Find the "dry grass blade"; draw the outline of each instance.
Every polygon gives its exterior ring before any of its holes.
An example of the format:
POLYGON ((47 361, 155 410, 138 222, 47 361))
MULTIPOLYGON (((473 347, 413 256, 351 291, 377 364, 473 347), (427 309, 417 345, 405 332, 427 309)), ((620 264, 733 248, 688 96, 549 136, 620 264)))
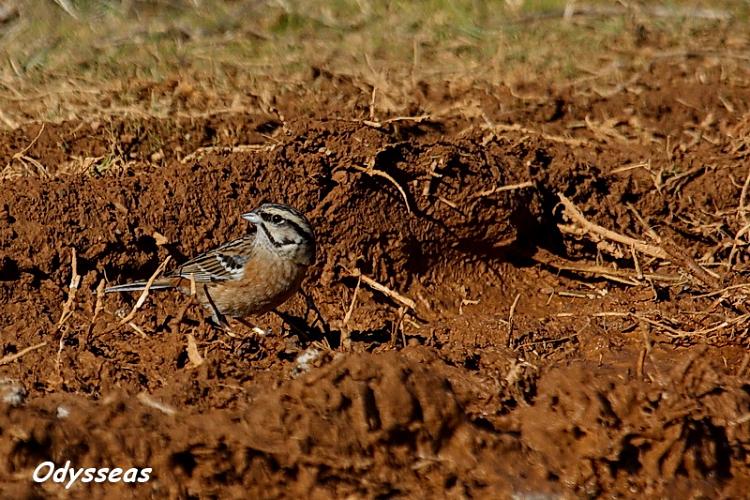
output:
POLYGON ((42 123, 38 132, 34 139, 25 147, 20 151, 14 154, 12 158, 15 159, 21 158, 23 156, 29 151, 38 140, 41 136, 45 128, 45 124, 42 123))
POLYGON ((167 257, 159 266, 147 282, 145 287, 142 292, 133 308, 127 316, 120 320, 119 325, 121 326, 131 321, 135 316, 139 308, 142 306, 149 294, 150 289, 154 282, 162 273, 171 259, 168 255, 167 257))
POLYGON ((75 11, 73 6, 69 0, 54 0, 54 2, 70 16, 74 19, 78 20, 78 17, 75 11))
POLYGON ((34 139, 20 151, 14 154, 0 173, 0 179, 4 179, 10 177, 13 175, 11 171, 14 159, 20 162, 28 169, 27 163, 35 164, 42 174, 47 173, 45 168, 38 163, 29 158, 26 154, 35 144, 41 136, 45 128, 45 124, 43 122, 38 132, 34 139))

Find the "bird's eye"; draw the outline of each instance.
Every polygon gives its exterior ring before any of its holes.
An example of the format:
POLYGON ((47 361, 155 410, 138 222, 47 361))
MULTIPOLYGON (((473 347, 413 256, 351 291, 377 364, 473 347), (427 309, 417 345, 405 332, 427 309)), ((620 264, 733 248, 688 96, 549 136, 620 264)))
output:
POLYGON ((271 219, 272 223, 276 224, 280 224, 283 222, 283 218, 280 215, 276 214, 274 215, 273 215, 271 219))

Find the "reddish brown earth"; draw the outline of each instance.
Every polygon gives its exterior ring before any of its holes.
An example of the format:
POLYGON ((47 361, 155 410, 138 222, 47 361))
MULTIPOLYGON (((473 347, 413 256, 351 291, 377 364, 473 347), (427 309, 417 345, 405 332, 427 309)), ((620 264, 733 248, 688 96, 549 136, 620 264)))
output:
POLYGON ((719 62, 703 61, 700 77, 687 63, 665 61, 610 94, 577 88, 429 87, 398 115, 432 114, 430 119, 367 124, 369 92, 316 73, 316 93, 278 98, 279 113, 231 114, 169 120, 129 119, 26 126, 0 135, 0 233, 0 482, 3 495, 175 497, 420 496, 546 498, 640 496, 744 496, 750 487, 750 377, 748 373, 748 239, 742 189, 750 169, 750 74, 723 75, 719 62), (294 328, 272 314, 254 320, 274 331, 262 338, 235 324, 235 338, 204 323, 205 312, 178 293, 154 291, 129 325, 118 326, 138 297, 105 295, 97 308, 97 284, 147 278, 167 255, 178 262, 245 232, 239 213, 266 201, 287 202, 308 213, 316 228, 321 252, 303 287, 320 313, 311 310, 299 295, 283 306, 294 328), (78 484, 67 491, 55 483, 33 484, 32 470, 45 459, 85 467, 152 467, 152 480, 142 485, 78 484), (668 257, 653 258, 625 245, 600 241, 564 216, 558 193, 570 199, 591 222, 665 251, 668 257), (70 289, 72 249, 81 281, 69 316, 59 324, 70 289), (388 295, 357 279, 358 271, 395 293, 388 295), (198 366, 187 350, 191 335, 204 362, 198 366))

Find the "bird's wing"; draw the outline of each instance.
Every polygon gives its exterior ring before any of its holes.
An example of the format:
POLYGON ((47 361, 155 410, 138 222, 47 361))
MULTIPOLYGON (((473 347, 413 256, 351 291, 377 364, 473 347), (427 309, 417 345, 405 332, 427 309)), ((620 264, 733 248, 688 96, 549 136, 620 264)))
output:
POLYGON ((245 265, 251 257, 254 244, 255 233, 229 242, 206 252, 186 262, 176 269, 168 274, 167 277, 176 277, 188 279, 192 278, 197 283, 203 283, 238 280, 242 278, 244 274, 245 265))

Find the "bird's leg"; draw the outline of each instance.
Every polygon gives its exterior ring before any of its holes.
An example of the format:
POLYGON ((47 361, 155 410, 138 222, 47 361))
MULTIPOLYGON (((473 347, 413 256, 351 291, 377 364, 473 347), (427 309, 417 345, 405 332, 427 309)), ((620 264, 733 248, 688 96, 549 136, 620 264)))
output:
POLYGON ((206 303, 211 312, 211 323, 225 332, 231 337, 235 338, 237 337, 231 329, 225 316, 219 311, 209 292, 207 284, 205 283, 203 287, 206 298, 206 303))
MULTIPOLYGON (((226 316, 221 313, 213 300, 208 290, 208 286, 204 283, 204 292, 206 296, 206 301, 212 314, 211 320, 215 324, 230 336, 236 338, 237 336, 232 330, 226 317, 226 316)), ((233 318, 240 323, 249 328, 255 333, 260 336, 265 336, 272 333, 270 329, 266 330, 245 320, 238 318, 233 318)))

